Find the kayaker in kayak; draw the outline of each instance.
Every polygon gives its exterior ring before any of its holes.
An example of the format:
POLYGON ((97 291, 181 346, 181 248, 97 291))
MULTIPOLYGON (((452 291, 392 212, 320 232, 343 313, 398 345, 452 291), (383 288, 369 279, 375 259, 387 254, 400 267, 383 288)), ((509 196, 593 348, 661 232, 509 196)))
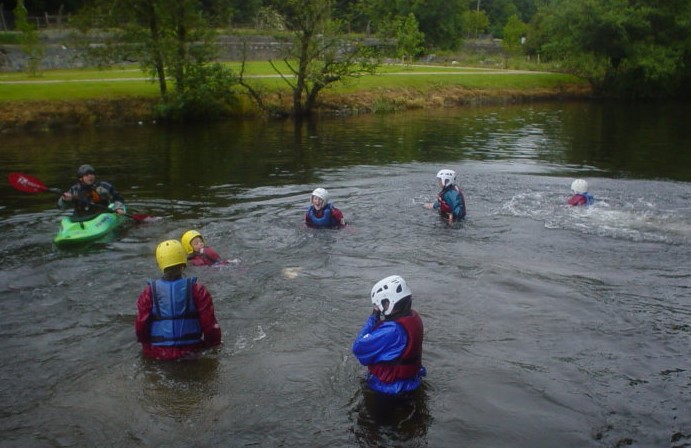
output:
POLYGON ((588 192, 588 184, 585 180, 581 179, 576 179, 571 183, 572 196, 568 200, 568 204, 574 206, 579 206, 583 205, 587 206, 591 205, 595 202, 595 198, 588 192))
POLYGON ((206 246, 203 236, 196 230, 189 230, 182 235, 181 240, 181 244, 187 255, 187 262, 195 266, 210 266, 229 263, 231 261, 222 259, 220 255, 215 250, 210 247, 206 246))
POLYGON ((327 190, 323 188, 317 188, 312 193, 310 200, 310 205, 305 217, 305 221, 307 226, 315 228, 340 228, 346 225, 345 219, 341 211, 329 202, 329 194, 327 190))
POLYGON ((126 214, 126 208, 123 199, 111 183, 103 181, 96 181, 95 169, 90 164, 84 164, 79 167, 77 171, 78 182, 71 186, 58 200, 58 206, 62 210, 72 207, 74 208, 73 216, 80 218, 92 217, 109 210, 109 206, 112 204, 111 208, 115 213, 122 214, 126 214))
POLYGON ((150 281, 137 300, 137 316, 135 322, 135 330, 138 342, 142 343, 143 355, 150 358, 165 360, 174 360, 221 344, 221 330, 216 318, 212 297, 205 287, 199 284, 194 277, 184 278, 183 273, 187 264, 186 255, 179 240, 168 240, 159 244, 156 250, 156 261, 163 274, 163 278, 150 281))
POLYGON ((425 208, 439 210, 441 217, 451 222, 465 218, 466 214, 466 209, 464 197, 460 188, 457 184, 456 175, 455 171, 448 169, 443 169, 438 172, 436 176, 438 185, 441 190, 438 194, 436 202, 423 204, 425 208))

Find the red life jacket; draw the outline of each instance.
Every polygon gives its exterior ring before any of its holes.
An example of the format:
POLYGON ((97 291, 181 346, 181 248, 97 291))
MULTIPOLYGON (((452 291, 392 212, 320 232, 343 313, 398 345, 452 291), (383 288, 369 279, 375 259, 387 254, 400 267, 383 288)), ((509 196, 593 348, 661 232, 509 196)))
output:
POLYGON ((398 359, 392 361, 379 363, 368 366, 369 372, 376 376, 381 381, 385 383, 392 383, 398 380, 406 379, 414 377, 418 374, 422 364, 421 360, 422 356, 423 330, 422 320, 417 312, 413 310, 409 316, 402 317, 394 320, 398 324, 402 325, 406 332, 407 336, 407 343, 405 348, 401 355, 398 359))

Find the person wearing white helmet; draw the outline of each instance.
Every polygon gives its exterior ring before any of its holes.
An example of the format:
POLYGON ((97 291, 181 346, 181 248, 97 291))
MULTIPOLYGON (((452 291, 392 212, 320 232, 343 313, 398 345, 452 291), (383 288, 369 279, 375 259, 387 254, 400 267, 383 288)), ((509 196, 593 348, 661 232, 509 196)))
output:
POLYGON ((588 184, 585 180, 581 179, 576 179, 571 183, 572 196, 568 200, 568 204, 574 206, 579 206, 583 205, 588 206, 594 203, 595 201, 594 197, 588 192, 588 184))
POLYGON ((187 263, 187 256, 180 242, 176 240, 169 240, 159 243, 155 252, 157 263, 163 274, 162 279, 150 280, 138 298, 135 325, 137 340, 141 343, 144 356, 162 360, 175 360, 221 344, 221 330, 215 315, 213 300, 206 288, 198 283, 194 277, 184 278, 183 273, 187 263))
POLYGON ((451 222, 465 218, 466 214, 466 209, 464 196, 460 188, 457 184, 456 175, 455 171, 448 169, 443 169, 438 172, 436 177, 438 185, 441 190, 437 195, 437 200, 432 203, 428 203, 424 204, 425 208, 439 210, 441 217, 451 222))
POLYGON ((346 222, 342 212, 329 202, 329 194, 327 190, 323 188, 317 188, 311 193, 310 206, 307 211, 305 218, 305 222, 308 227, 317 228, 338 228, 346 226, 346 222))
POLYGON ((119 214, 126 214, 126 208, 123 199, 111 183, 103 181, 97 181, 95 171, 92 165, 84 164, 78 168, 77 173, 78 182, 72 185, 69 190, 63 193, 58 201, 58 206, 62 211, 72 206, 74 209, 74 216, 82 218, 95 216, 101 213, 108 211, 111 204, 114 211, 119 214))
POLYGON ((404 279, 396 274, 378 281, 372 289, 370 296, 373 307, 373 311, 358 333, 352 346, 352 351, 360 363, 368 367, 367 383, 372 390, 387 395, 398 395, 413 391, 419 387, 426 371, 422 364, 422 349, 424 330, 422 321, 418 313, 412 309, 412 293, 404 279))

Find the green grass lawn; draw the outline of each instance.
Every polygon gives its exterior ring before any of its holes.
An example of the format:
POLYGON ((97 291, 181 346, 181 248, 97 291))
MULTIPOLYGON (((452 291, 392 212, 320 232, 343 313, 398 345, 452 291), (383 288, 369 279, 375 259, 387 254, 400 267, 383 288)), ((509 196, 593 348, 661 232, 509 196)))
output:
MULTIPOLYGON (((343 84, 334 85, 332 91, 339 93, 348 93, 360 90, 393 89, 407 89, 428 90, 437 87, 461 87, 469 89, 512 89, 521 90, 545 88, 553 88, 561 84, 580 84, 586 82, 570 75, 540 72, 514 72, 502 70, 448 66, 426 66, 382 65, 375 75, 366 75, 343 84)), ((30 76, 25 73, 0 73, 0 101, 85 99, 92 98, 110 98, 132 96, 158 96, 158 84, 135 66, 107 70, 85 69, 43 71, 37 76, 30 76)), ((268 62, 247 62, 244 73, 256 86, 271 89, 288 89, 286 82, 279 77, 268 62)), ((226 65, 237 73, 240 69, 240 63, 230 63, 226 65)), ((282 62, 276 62, 285 74, 291 73, 282 62)))

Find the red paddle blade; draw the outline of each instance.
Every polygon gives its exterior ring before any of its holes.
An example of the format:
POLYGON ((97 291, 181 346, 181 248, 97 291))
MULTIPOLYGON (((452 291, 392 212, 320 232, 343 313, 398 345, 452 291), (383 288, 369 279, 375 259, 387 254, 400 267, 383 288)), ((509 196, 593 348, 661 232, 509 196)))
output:
POLYGON ((8 180, 11 186, 20 191, 32 193, 36 193, 50 191, 41 181, 34 177, 29 175, 15 172, 13 172, 8 175, 8 180))

